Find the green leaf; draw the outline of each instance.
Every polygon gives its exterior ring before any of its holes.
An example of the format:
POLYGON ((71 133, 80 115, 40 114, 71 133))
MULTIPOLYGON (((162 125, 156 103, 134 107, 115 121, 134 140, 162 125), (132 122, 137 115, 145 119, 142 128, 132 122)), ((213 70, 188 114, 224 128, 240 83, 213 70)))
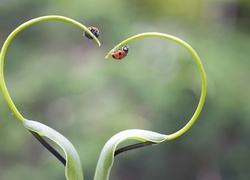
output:
POLYGON ((60 146, 63 150, 65 154, 66 158, 65 177, 66 175, 67 180, 83 180, 83 176, 81 164, 80 159, 77 152, 71 142, 58 132, 51 128, 41 123, 35 121, 24 119, 23 124, 28 130, 33 131, 37 133, 41 136, 44 136, 50 139, 60 146))
POLYGON ((137 140, 144 142, 150 142, 158 144, 167 140, 168 135, 160 134, 155 132, 144 130, 136 129, 132 129, 130 130, 126 130, 118 133, 109 139, 102 150, 101 154, 100 155, 95 173, 95 175, 94 180, 107 180, 109 179, 109 175, 114 161, 114 155, 116 148, 118 144, 126 140, 132 139, 137 140))

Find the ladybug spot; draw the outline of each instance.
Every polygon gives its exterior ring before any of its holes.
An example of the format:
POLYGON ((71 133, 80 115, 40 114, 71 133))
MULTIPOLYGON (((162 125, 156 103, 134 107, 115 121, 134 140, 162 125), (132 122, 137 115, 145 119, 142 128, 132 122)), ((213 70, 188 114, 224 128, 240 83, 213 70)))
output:
POLYGON ((121 51, 120 53, 119 51, 119 55, 122 55, 121 51))

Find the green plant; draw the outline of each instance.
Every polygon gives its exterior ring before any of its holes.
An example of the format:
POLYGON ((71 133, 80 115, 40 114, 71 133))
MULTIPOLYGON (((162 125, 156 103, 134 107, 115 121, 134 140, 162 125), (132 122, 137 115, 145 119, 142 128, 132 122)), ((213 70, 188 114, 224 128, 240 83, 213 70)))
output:
MULTIPOLYGON (((96 170, 94 180, 107 180, 114 161, 114 157, 119 154, 126 151, 150 145, 157 144, 170 140, 172 140, 180 136, 188 130, 194 123, 197 119, 201 111, 205 101, 206 91, 206 78, 204 69, 198 56, 191 46, 182 40, 170 35, 153 32, 139 34, 127 39, 120 43, 107 54, 107 59, 114 50, 139 38, 150 37, 148 36, 164 38, 177 42, 189 51, 195 60, 201 76, 202 88, 199 102, 194 114, 186 125, 178 131, 172 134, 167 135, 145 130, 137 129, 132 129, 123 131, 113 136, 105 145, 100 155, 96 170), (129 139, 134 139, 142 142, 135 144, 116 150, 118 144, 129 139)), ((101 45, 98 39, 82 24, 72 19, 61 16, 51 15, 53 16, 45 16, 33 19, 21 25, 10 34, 3 45, 0 56, 0 86, 7 103, 13 113, 16 117, 31 134, 40 142, 56 157, 65 165, 65 175, 67 179, 74 180, 83 179, 83 176, 81 164, 78 154, 71 142, 62 135, 50 127, 36 121, 25 119, 20 113, 13 102, 10 96, 4 80, 4 59, 8 47, 13 38, 21 31, 30 25, 49 20, 57 20, 73 24, 89 34, 97 42, 99 46, 101 45), (62 148, 66 156, 66 160, 41 137, 44 136, 52 140, 62 148)))

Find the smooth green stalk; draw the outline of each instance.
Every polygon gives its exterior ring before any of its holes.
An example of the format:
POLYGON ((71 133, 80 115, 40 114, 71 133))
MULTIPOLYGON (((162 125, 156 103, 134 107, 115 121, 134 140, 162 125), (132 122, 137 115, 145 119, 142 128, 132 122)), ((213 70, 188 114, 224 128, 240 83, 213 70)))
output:
POLYGON ((40 22, 52 20, 56 20, 66 22, 74 25, 86 32, 97 42, 99 46, 101 45, 97 38, 93 35, 91 31, 86 27, 80 23, 72 19, 63 16, 52 15, 48 16, 44 16, 37 18, 31 20, 24 23, 18 27, 9 35, 4 43, 0 53, 0 87, 2 90, 5 99, 10 108, 13 113, 17 118, 25 127, 29 131, 41 142, 44 147, 45 147, 56 157, 65 165, 65 175, 68 180, 82 180, 83 176, 81 164, 80 159, 73 145, 62 135, 53 129, 43 124, 38 122, 25 119, 20 113, 13 102, 9 94, 4 78, 4 60, 8 47, 10 43, 13 39, 19 32, 32 25, 40 22), (50 139, 59 145, 63 150, 65 154, 66 160, 51 146, 41 137, 44 136, 50 139))
POLYGON ((15 115, 20 122, 23 122, 24 118, 23 117, 18 110, 12 100, 9 94, 4 78, 4 60, 7 49, 9 45, 12 40, 19 32, 32 25, 37 23, 45 21, 56 20, 66 22, 74 25, 78 27, 89 34, 97 42, 99 46, 101 45, 98 39, 82 24, 72 19, 62 16, 52 15, 48 15, 50 16, 44 16, 33 19, 24 23, 15 29, 8 37, 4 43, 0 54, 0 89, 1 87, 5 100, 6 98, 7 103, 9 106, 14 115, 15 115))
POLYGON ((171 140, 176 138, 182 135, 183 134, 194 124, 198 117, 203 107, 205 101, 207 85, 205 72, 201 61, 199 57, 192 47, 188 44, 182 40, 174 36, 162 33, 152 32, 148 32, 146 33, 142 33, 131 37, 123 41, 116 46, 107 54, 105 58, 108 58, 114 50, 115 50, 121 47, 122 46, 127 44, 134 40, 145 37, 156 37, 165 38, 176 42, 183 46, 190 52, 194 59, 196 63, 199 70, 201 76, 201 80, 202 86, 200 98, 199 102, 194 114, 193 115, 187 124, 182 128, 176 132, 169 135, 168 135, 166 140, 171 140))

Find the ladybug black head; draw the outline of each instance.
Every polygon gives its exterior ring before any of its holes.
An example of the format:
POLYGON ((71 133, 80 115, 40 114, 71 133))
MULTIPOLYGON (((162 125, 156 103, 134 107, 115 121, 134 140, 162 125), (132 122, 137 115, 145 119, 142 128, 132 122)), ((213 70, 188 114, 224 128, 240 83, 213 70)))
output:
POLYGON ((126 54, 129 50, 129 46, 125 45, 126 46, 122 47, 122 50, 126 52, 126 54))

